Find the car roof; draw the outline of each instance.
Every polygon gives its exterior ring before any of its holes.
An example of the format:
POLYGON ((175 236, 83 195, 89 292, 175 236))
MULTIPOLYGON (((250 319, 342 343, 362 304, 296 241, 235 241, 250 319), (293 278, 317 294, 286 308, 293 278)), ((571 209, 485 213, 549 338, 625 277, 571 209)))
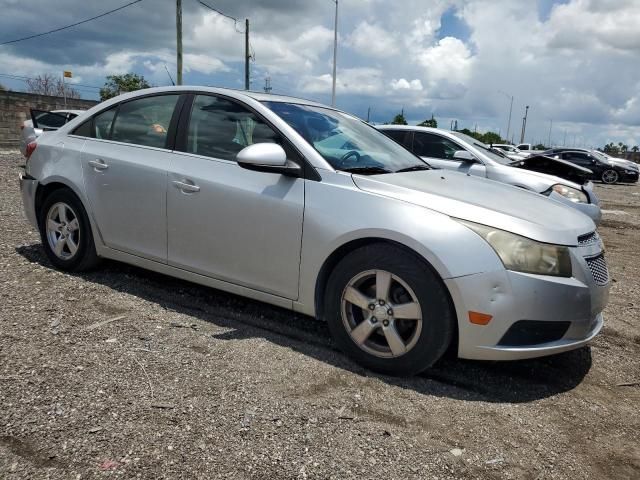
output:
POLYGON ((87 110, 68 109, 60 109, 58 110, 50 110, 51 113, 72 113, 78 115, 79 115, 85 112, 87 110))
POLYGON ((184 85, 180 86, 173 86, 155 87, 138 90, 121 95, 113 98, 122 100, 134 98, 138 96, 156 93, 185 92, 198 92, 213 93, 231 96, 237 99, 245 99, 249 98, 261 102, 267 101, 292 103, 329 108, 334 108, 308 99, 306 99, 290 96, 274 94, 269 94, 262 92, 209 86, 195 85, 184 85))

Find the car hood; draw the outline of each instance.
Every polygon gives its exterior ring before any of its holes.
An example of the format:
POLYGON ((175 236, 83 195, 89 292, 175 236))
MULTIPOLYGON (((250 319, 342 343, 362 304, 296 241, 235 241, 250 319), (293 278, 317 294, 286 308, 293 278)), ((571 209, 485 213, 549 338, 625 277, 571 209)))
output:
POLYGON ((361 190, 422 206, 449 216, 471 221, 518 234, 541 242, 566 245, 576 245, 578 236, 595 231, 595 225, 590 218, 573 208, 551 200, 539 194, 489 180, 470 176, 461 173, 442 170, 423 171, 367 176, 353 174, 353 182, 361 190))
POLYGON ((551 175, 579 184, 583 184, 593 172, 588 169, 567 161, 543 155, 533 155, 523 159, 515 161, 509 164, 510 166, 540 173, 551 175))

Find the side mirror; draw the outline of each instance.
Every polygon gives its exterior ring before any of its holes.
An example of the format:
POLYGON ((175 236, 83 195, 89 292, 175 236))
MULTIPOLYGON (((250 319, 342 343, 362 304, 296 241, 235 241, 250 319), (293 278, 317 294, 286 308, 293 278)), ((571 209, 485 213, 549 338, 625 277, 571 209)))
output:
POLYGON ((285 151, 280 145, 273 143, 258 143, 246 147, 237 154, 236 159, 237 163, 243 168, 256 171, 275 173, 291 176, 300 176, 301 170, 300 166, 287 160, 285 151))
POLYGON ((453 159, 455 160, 459 160, 463 162, 470 163, 476 163, 477 161, 475 157, 469 152, 465 150, 459 150, 454 152, 453 159))

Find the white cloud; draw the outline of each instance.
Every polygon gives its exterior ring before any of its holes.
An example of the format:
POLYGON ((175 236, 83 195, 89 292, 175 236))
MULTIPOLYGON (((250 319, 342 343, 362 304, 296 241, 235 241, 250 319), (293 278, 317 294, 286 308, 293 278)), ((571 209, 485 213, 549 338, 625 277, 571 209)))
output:
POLYGON ((416 79, 409 81, 403 78, 398 79, 394 79, 390 82, 390 86, 392 90, 410 90, 419 91, 423 90, 422 82, 418 79, 416 79))
MULTIPOLYGON (((382 93, 384 91, 383 78, 383 71, 373 68, 352 68, 338 70, 336 78, 336 92, 340 94, 352 94, 373 95, 382 93)), ((302 91, 308 93, 327 93, 331 91, 332 83, 332 77, 329 73, 318 76, 309 76, 303 79, 300 86, 302 91)))
POLYGON ((370 24, 366 21, 362 21, 356 27, 350 35, 346 38, 345 45, 351 48, 361 55, 377 57, 386 57, 398 53, 398 42, 396 36, 378 25, 374 24, 370 24))

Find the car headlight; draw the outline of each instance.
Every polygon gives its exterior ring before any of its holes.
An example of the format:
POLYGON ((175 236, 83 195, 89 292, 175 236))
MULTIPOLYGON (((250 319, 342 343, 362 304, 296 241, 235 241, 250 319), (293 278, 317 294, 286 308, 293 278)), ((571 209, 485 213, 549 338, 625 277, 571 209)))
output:
POLYGON ((568 186, 560 184, 555 184, 548 190, 544 193, 548 195, 553 191, 573 202, 578 203, 589 203, 587 195, 582 191, 578 189, 568 186))
POLYGON ((485 239, 496 252, 500 258, 506 269, 519 272, 564 277, 572 277, 572 270, 569 249, 564 246, 541 243, 506 231, 467 221, 458 220, 463 224, 485 239))

